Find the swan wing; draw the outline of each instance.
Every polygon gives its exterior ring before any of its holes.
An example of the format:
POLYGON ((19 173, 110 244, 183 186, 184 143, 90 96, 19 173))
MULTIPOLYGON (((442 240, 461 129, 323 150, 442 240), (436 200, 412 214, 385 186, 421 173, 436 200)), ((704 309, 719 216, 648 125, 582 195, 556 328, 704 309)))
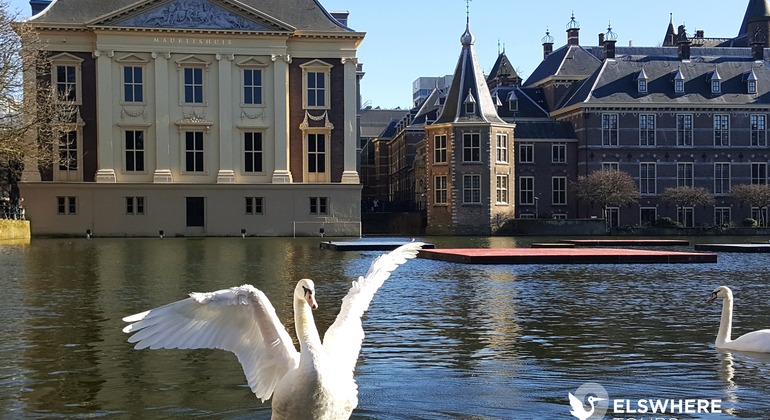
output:
POLYGON ((123 318, 129 324, 122 331, 131 334, 128 341, 136 344, 135 349, 200 349, 204 348, 229 350, 234 353, 241 364, 251 390, 263 401, 270 398, 277 383, 288 371, 298 366, 299 356, 288 333, 279 320, 272 305, 263 292, 249 285, 206 293, 191 293, 189 298, 123 318))
POLYGON ((726 347, 739 351, 756 352, 761 352, 766 353, 770 352, 770 329, 764 329, 747 333, 728 343, 726 347))
POLYGON ((583 418, 583 416, 586 412, 585 408, 582 401, 576 397, 570 392, 568 392, 569 396, 570 404, 572 408, 571 414, 576 417, 583 418))
POLYGON ((364 336, 361 320, 362 316, 367 309, 375 293, 396 268, 417 255, 424 243, 420 242, 410 242, 376 258, 371 265, 366 275, 353 282, 347 294, 343 299, 340 311, 333 324, 329 327, 324 336, 323 346, 329 356, 333 359, 339 369, 352 373, 356 363, 364 336))

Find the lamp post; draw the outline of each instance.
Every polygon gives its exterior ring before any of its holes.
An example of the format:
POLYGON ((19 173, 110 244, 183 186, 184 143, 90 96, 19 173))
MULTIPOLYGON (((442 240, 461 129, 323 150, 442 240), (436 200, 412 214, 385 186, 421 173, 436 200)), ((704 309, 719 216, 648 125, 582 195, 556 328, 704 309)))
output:
POLYGON ((539 197, 536 197, 534 198, 535 202, 535 218, 538 219, 539 217, 539 213, 538 209, 539 205, 539 197))

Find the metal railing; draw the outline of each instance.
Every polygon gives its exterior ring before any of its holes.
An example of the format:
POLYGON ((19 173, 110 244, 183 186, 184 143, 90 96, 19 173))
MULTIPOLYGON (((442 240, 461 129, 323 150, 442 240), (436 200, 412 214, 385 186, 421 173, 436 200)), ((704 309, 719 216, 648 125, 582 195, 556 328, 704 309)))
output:
POLYGON ((3 203, 0 203, 0 219, 21 220, 25 220, 25 210, 22 206, 3 203))

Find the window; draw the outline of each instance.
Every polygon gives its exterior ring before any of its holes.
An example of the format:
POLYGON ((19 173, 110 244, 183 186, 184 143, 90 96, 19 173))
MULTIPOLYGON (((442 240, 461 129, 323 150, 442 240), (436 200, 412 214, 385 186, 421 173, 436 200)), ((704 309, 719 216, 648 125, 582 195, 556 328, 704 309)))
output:
POLYGON ((125 102, 140 103, 144 102, 143 91, 143 67, 139 66, 127 66, 129 65, 123 67, 123 92, 124 96, 123 99, 125 102))
POLYGON ((676 115, 677 127, 677 146, 693 146, 693 130, 692 115, 676 115))
POLYGON ((204 151, 203 132, 197 131, 189 131, 185 133, 185 170, 188 172, 204 172, 204 151))
POLYGON ((507 134, 501 133, 496 134, 496 162, 507 163, 508 161, 508 138, 507 134))
POLYGON ((761 207, 763 208, 755 207, 751 207, 751 216, 754 220, 758 221, 759 226, 763 227, 767 226, 768 214, 768 207, 761 207))
POLYGON ((648 91, 647 84, 647 80, 641 79, 639 79, 638 82, 638 92, 641 93, 645 93, 648 91))
POLYGON ((677 207, 677 221, 685 227, 694 227, 694 207, 677 207))
POLYGON ((447 181, 447 176, 445 175, 434 176, 434 184, 435 204, 448 204, 448 197, 447 190, 448 192, 447 181))
POLYGON ((677 163, 677 187, 693 187, 693 163, 677 163))
POLYGON ((245 197, 245 215, 260 215, 264 214, 263 209, 264 197, 245 197))
POLYGON ((463 175, 463 203, 468 204, 477 204, 481 203, 481 176, 477 174, 473 174, 469 175, 463 175))
POLYGON ((552 205, 567 205, 567 177, 552 177, 552 205))
POLYGON ((656 163, 640 163, 640 195, 656 195, 656 163))
POLYGON ((519 144, 519 163, 534 163, 534 144, 519 144))
POLYGON ((144 171, 144 155, 145 151, 144 136, 144 131, 138 130, 127 130, 124 132, 125 156, 125 170, 128 172, 140 172, 144 171))
POLYGON ((752 177, 751 184, 758 184, 762 185, 767 184, 767 163, 752 163, 752 177))
POLYGON ((721 82, 717 80, 712 80, 711 83, 711 92, 714 93, 720 93, 721 89, 721 82))
POLYGON ((714 224, 717 226, 725 226, 730 225, 731 221, 731 209, 728 207, 715 207, 714 212, 714 224))
POLYGON ((602 146, 618 146, 618 114, 602 114, 602 146))
POLYGON ((322 181, 326 180, 326 159, 327 155, 326 150, 326 135, 321 133, 306 133, 306 148, 307 170, 309 177, 308 181, 311 182, 322 181))
POLYGON ((203 92, 204 94, 203 77, 203 68, 197 67, 185 67, 183 70, 183 79, 184 103, 193 104, 202 104, 204 101, 203 92))
POLYGON ((713 116, 714 128, 714 146, 729 146, 729 115, 722 114, 718 114, 713 116))
POLYGON ((607 226, 611 228, 620 228, 620 208, 616 207, 607 207, 606 210, 607 226))
POLYGON ((57 214, 62 215, 73 215, 77 214, 77 197, 69 196, 65 197, 60 195, 57 199, 57 214))
POLYGON ((259 105, 263 104, 262 91, 262 69, 243 69, 243 103, 246 105, 259 105))
POLYGON ((74 131, 67 131, 60 133, 59 139, 58 150, 59 159, 58 166, 59 170, 64 171, 76 171, 78 168, 78 146, 77 131, 73 130, 74 131))
POLYGON ((552 144, 552 163, 567 163, 567 145, 563 143, 552 144))
POLYGON ((509 204, 509 192, 508 194, 509 176, 507 175, 496 175, 496 204, 509 204))
POLYGON ((720 195, 729 194, 730 190, 731 180, 731 163, 714 163, 714 195, 720 195))
POLYGON ((747 83, 747 89, 749 94, 756 94, 757 92, 757 81, 755 80, 748 80, 747 83))
POLYGON ((640 224, 643 226, 653 226, 657 219, 657 209, 654 207, 640 207, 640 224))
MULTIPOLYGON (((465 105, 465 114, 467 115, 471 115, 475 114, 475 101, 471 100, 465 102, 464 107, 465 105)), ((469 98, 472 99, 472 98, 473 97, 469 98)))
POLYGON ((310 197, 309 202, 309 210, 311 215, 324 215, 328 214, 328 197, 310 197))
POLYGON ((534 177, 524 176, 526 177, 519 177, 519 203, 523 205, 534 205, 534 177))
POLYGON ((656 141, 655 130, 655 114, 639 114, 639 122, 640 146, 655 146, 656 141))
POLYGON ((55 79, 57 92, 61 98, 74 102, 78 100, 77 77, 77 67, 74 65, 57 65, 55 79))
POLYGON ((308 72, 306 75, 307 88, 306 93, 306 99, 308 107, 326 107, 326 74, 319 72, 308 72))
POLYGON ((244 132, 244 171, 248 173, 263 172, 263 157, 262 132, 244 132))
POLYGON ((126 201, 126 215, 145 215, 145 197, 125 197, 126 201))
POLYGON ((438 135, 434 137, 434 163, 447 163, 447 135, 438 135))
POLYGON ((675 85, 675 92, 678 93, 684 93, 684 81, 682 80, 675 80, 674 87, 675 85))
POLYGON ((767 145, 766 124, 766 115, 760 114, 753 114, 750 116, 751 132, 751 146, 765 147, 767 145))
POLYGON ((480 135, 476 133, 464 133, 463 136, 463 162, 481 162, 480 151, 480 135))
POLYGON ((617 162, 603 162, 602 165, 602 170, 607 171, 619 171, 619 163, 617 162))

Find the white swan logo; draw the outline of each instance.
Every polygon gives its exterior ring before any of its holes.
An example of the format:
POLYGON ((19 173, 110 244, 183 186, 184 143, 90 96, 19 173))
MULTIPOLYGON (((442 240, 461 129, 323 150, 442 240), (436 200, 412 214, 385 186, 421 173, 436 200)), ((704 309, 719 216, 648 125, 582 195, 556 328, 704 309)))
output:
POLYGON ((603 418, 609 406, 609 398, 606 389, 602 386, 596 383, 587 383, 582 385, 576 390, 575 394, 568 393, 570 405, 572 409, 570 412, 573 416, 581 420, 586 420, 590 418, 603 418))

